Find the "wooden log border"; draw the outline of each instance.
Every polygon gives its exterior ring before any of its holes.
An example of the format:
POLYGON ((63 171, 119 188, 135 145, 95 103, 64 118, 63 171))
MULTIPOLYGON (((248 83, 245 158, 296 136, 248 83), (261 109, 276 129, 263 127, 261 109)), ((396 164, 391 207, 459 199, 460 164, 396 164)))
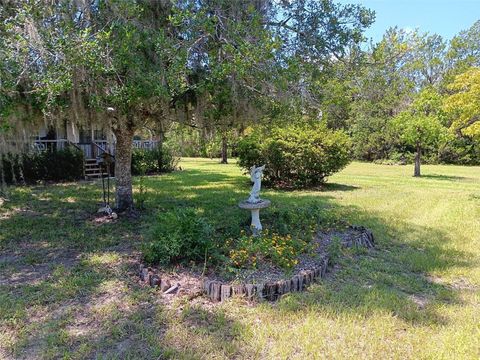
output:
MULTIPOLYGON (((262 300, 274 301, 278 299, 283 295, 292 292, 300 292, 304 290, 311 284, 325 277, 328 271, 330 261, 328 255, 325 255, 316 266, 310 269, 301 271, 293 276, 289 279, 262 283, 254 284, 247 283, 243 284, 235 284, 225 283, 215 280, 205 279, 203 282, 203 293, 213 301, 217 302, 225 300, 235 296, 244 297, 249 300, 257 299, 262 300)), ((139 271, 139 275, 141 280, 152 287, 156 287, 165 292, 171 287, 169 279, 162 280, 160 276, 156 274, 154 269, 140 264, 139 271)), ((355 239, 354 243, 344 243, 343 245, 347 247, 354 246, 363 246, 369 248, 373 248, 375 243, 373 235, 371 231, 362 227, 357 227, 351 226, 352 229, 360 231, 361 235, 355 239)))
POLYGON ((307 270, 303 270, 289 279, 255 284, 235 284, 223 283, 206 279, 203 286, 204 292, 212 301, 222 301, 235 296, 241 296, 250 300, 255 299, 274 301, 278 299, 283 295, 292 292, 299 292, 304 290, 310 285, 320 279, 325 277, 328 271, 329 258, 325 256, 316 267, 307 270))
MULTIPOLYGON (((292 292, 300 292, 317 280, 325 277, 328 269, 329 257, 324 257, 320 262, 318 266, 308 270, 303 270, 289 279, 255 284, 246 283, 244 284, 235 284, 225 283, 215 280, 205 279, 203 282, 203 293, 213 301, 222 301, 235 296, 245 297, 249 300, 258 299, 274 301, 283 295, 292 292)), ((166 279, 162 280, 160 276, 155 273, 155 269, 140 264, 139 273, 141 281, 150 286, 155 288, 159 288, 164 293, 171 288, 170 281, 166 279)))

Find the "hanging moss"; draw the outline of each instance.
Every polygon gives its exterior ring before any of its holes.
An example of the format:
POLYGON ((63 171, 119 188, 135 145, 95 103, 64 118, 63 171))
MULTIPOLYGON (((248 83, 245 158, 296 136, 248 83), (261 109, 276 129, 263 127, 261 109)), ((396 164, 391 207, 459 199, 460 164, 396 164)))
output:
POLYGON ((6 186, 5 175, 3 165, 3 156, 4 155, 0 156, 0 195, 4 195, 6 191, 6 186))

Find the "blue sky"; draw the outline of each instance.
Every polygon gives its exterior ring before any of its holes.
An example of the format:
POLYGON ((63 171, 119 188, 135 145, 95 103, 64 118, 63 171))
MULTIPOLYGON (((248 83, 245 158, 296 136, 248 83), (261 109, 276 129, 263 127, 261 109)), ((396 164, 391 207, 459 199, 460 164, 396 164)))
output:
POLYGON ((367 37, 372 38, 376 42, 380 40, 385 30, 396 25, 401 28, 410 29, 418 28, 422 32, 437 33, 447 39, 451 39, 455 35, 462 30, 468 29, 475 21, 480 19, 480 0, 334 0, 343 4, 348 3, 361 4, 376 11, 376 21, 366 33, 367 37))

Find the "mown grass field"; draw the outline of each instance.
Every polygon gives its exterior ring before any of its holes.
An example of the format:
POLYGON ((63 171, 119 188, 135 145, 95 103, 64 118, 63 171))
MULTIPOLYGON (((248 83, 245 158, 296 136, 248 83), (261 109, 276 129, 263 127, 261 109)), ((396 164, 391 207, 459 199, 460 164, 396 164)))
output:
POLYGON ((100 225, 91 220, 101 199, 101 183, 76 183, 11 189, 8 199, 0 203, 0 358, 148 359, 165 358, 198 359, 342 359, 480 359, 480 167, 423 166, 423 178, 412 178, 412 166, 389 166, 355 163, 331 178, 323 191, 263 191, 261 195, 279 206, 297 206, 314 201, 322 205, 325 212, 372 229, 377 239, 376 250, 357 254, 346 252, 326 281, 313 285, 304 293, 285 296, 276 303, 250 304, 237 300, 214 306, 193 306, 180 300, 170 309, 163 304, 157 292, 138 283, 133 271, 140 257, 139 246, 157 211, 176 206, 194 206, 227 227, 229 216, 249 216, 235 205, 249 193, 249 181, 235 164, 221 165, 216 160, 186 159, 181 161, 182 171, 146 179, 146 209, 138 219, 127 219, 100 225))

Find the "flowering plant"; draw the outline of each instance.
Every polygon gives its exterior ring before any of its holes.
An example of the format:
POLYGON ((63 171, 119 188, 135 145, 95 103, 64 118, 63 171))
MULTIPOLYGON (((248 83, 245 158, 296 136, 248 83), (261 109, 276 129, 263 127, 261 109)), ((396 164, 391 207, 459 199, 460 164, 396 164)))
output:
POLYGON ((266 230, 256 237, 247 234, 242 230, 241 235, 236 241, 229 239, 226 244, 228 246, 234 245, 234 248, 230 250, 229 257, 233 266, 237 268, 243 267, 246 268, 256 268, 260 260, 269 261, 278 266, 285 269, 292 269, 298 262, 298 256, 308 250, 310 242, 298 237, 292 237, 290 234, 284 235, 266 230))

